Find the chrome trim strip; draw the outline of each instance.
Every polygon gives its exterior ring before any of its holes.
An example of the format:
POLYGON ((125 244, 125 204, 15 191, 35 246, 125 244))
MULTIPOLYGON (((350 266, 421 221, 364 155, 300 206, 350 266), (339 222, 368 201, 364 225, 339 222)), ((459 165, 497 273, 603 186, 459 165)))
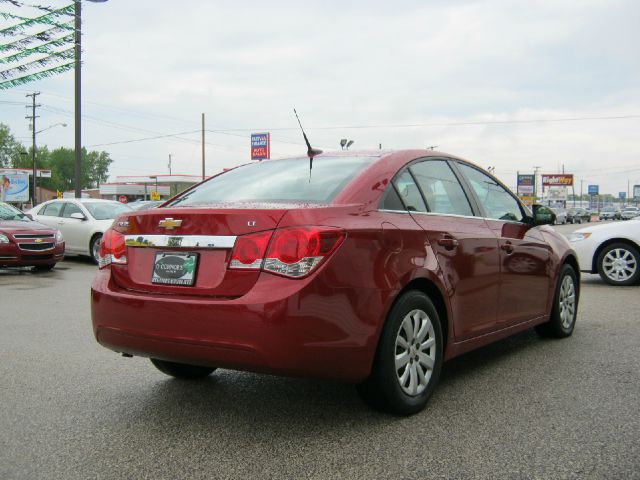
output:
POLYGON ((125 235, 125 244, 130 247, 163 247, 192 248, 215 249, 233 249, 237 236, 216 236, 192 235, 125 235))
POLYGON ((494 218, 475 216, 468 216, 456 214, 452 214, 433 212, 421 212, 415 211, 397 210, 393 210, 379 209, 378 212, 391 213, 410 214, 414 214, 432 216, 441 216, 474 219, 478 219, 490 221, 494 221, 510 223, 515 224, 523 224, 525 223, 520 221, 506 220, 502 220, 494 218))

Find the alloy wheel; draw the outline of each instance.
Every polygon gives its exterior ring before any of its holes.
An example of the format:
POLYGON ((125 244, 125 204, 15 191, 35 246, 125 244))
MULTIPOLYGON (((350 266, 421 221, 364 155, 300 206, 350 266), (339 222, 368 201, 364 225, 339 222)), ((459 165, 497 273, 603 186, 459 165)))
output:
POLYGON ((614 282, 621 282, 629 280, 636 272, 638 267, 636 259, 630 251, 623 248, 615 248, 606 253, 602 261, 602 268, 605 275, 614 282))
POLYGON ((409 312, 404 318, 397 333, 395 344, 395 366, 397 379, 403 391, 410 396, 420 395, 427 387, 431 378, 436 360, 436 337, 432 323, 425 311, 417 309, 409 312))
POLYGON ((562 281, 560 289, 558 301, 559 301, 559 311, 561 323, 564 329, 569 329, 571 326, 574 320, 576 308, 576 294, 574 282, 572 276, 566 275, 562 281))

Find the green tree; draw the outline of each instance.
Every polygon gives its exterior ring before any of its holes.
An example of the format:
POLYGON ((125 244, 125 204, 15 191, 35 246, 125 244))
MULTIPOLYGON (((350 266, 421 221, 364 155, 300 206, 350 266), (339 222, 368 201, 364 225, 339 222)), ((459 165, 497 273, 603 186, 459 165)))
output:
POLYGON ((25 151, 24 147, 20 142, 15 139, 7 125, 0 123, 0 167, 13 167, 15 162, 19 161, 22 156, 21 153, 25 151))

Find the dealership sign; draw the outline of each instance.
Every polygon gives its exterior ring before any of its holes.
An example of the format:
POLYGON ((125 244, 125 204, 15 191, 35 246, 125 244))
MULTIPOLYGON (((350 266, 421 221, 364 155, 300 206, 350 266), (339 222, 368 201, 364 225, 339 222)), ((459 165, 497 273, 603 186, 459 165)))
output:
POLYGON ((573 186, 573 174, 542 174, 542 183, 543 187, 552 186, 562 186, 564 187, 573 186))
POLYGON ((29 199, 29 174, 3 174, 0 178, 0 200, 7 202, 27 202, 29 199))
POLYGON ((640 199, 640 185, 634 185, 633 188, 633 198, 636 199, 640 199))
POLYGON ((262 160, 270 158, 270 133, 255 133, 251 135, 251 160, 262 160))
POLYGON ((518 174, 517 181, 517 194, 525 196, 532 196, 534 192, 534 188, 535 176, 532 174, 518 174))
POLYGON ((588 185, 588 194, 591 195, 598 195, 599 193, 599 185, 588 185))

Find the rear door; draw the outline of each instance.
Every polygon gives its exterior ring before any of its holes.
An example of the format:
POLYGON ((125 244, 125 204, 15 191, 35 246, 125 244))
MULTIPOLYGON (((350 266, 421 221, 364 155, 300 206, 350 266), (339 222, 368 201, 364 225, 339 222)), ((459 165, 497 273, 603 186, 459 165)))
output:
POLYGON ((414 201, 419 208, 409 208, 411 215, 426 233, 452 295, 451 302, 456 340, 460 341, 484 334, 496 328, 500 273, 498 246, 497 240, 484 221, 474 215, 474 210, 454 172, 445 159, 429 159, 411 164, 398 178, 398 187, 403 198, 415 187, 423 202, 414 201))
POLYGON ((488 226, 498 240, 500 250, 501 280, 498 319, 501 325, 507 326, 538 317, 545 314, 549 292, 550 264, 550 248, 538 228, 532 228, 525 222, 526 216, 522 207, 515 197, 492 177, 476 168, 461 162, 454 163, 470 186, 488 226))

